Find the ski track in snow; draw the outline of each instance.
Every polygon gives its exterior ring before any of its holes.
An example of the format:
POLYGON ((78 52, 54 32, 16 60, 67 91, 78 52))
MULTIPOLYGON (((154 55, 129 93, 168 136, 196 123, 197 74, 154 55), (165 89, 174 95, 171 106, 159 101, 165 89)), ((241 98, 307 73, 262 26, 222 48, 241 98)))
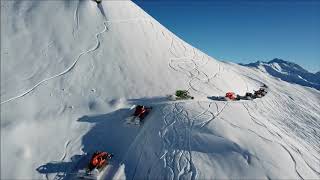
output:
POLYGON ((44 79, 36 84, 36 85, 31 88, 25 92, 17 96, 11 98, 0 103, 3 104, 11 101, 22 97, 26 95, 32 91, 45 82, 46 82, 53 79, 63 75, 69 72, 74 68, 78 61, 81 57, 82 56, 89 53, 94 51, 100 46, 100 42, 98 38, 98 36, 106 31, 106 25, 104 24, 105 27, 103 31, 100 32, 95 35, 97 43, 96 44, 96 45, 88 50, 81 53, 80 53, 76 59, 67 69, 60 73, 48 78, 44 79))
MULTIPOLYGON (((141 148, 141 150, 138 160, 134 169, 134 174, 133 172, 132 180, 136 178, 135 177, 137 172, 138 167, 140 164, 143 154, 144 150, 143 152, 143 148, 141 148)), ((146 137, 142 145, 142 147, 146 147, 144 146, 146 145, 149 138, 150 137, 146 135, 146 133, 144 133, 145 135, 143 136, 146 137)))
MULTIPOLYGON (((211 78, 210 78, 203 72, 198 71, 199 67, 195 62, 194 59, 195 55, 192 57, 179 57, 174 53, 172 51, 174 41, 172 38, 172 41, 170 49, 171 54, 174 55, 174 58, 171 58, 169 62, 169 67, 175 71, 180 72, 185 74, 190 78, 188 90, 192 89, 193 90, 200 93, 204 94, 206 93, 203 93, 198 90, 193 86, 192 81, 196 79, 205 83, 209 83, 211 78), (185 59, 190 59, 193 64, 193 68, 190 70, 188 70, 182 67, 178 64, 177 66, 179 69, 175 68, 172 64, 176 62, 186 64, 190 63, 190 61, 180 61, 183 60, 187 60, 185 59), (204 82, 199 78, 197 77, 202 73, 207 77, 207 81, 204 82), (196 71, 195 74, 191 71, 196 71)), ((279 145, 288 153, 294 164, 294 168, 296 173, 299 177, 299 178, 304 179, 301 174, 297 169, 297 165, 296 161, 294 157, 288 148, 282 143, 271 140, 262 136, 258 133, 250 129, 240 127, 230 122, 226 121, 227 122, 234 127, 240 128, 242 130, 244 129, 256 135, 262 139, 279 145)), ((247 110, 248 114, 251 118, 252 121, 256 124, 264 128, 274 136, 275 133, 273 133, 271 131, 267 126, 259 121, 250 114, 248 107, 246 107, 244 103, 242 103, 244 108, 247 110)), ((307 165, 312 171, 319 175, 319 172, 317 171, 306 162, 302 156, 301 157, 301 158, 307 165)), ((213 115, 207 122, 203 122, 203 124, 199 127, 202 127, 214 119, 215 119, 215 115, 213 115)), ((244 79, 243 78, 241 79, 245 82, 247 91, 249 90, 248 85, 244 79)), ((220 112, 216 114, 220 114, 227 105, 227 102, 220 112)), ((276 133, 278 135, 275 137, 279 137, 278 133, 276 133)), ((211 105, 212 104, 209 104, 209 109, 211 105)), ((214 78, 217 74, 213 76, 214 78)), ((220 71, 220 66, 219 69, 220 71)))
MULTIPOLYGON (((183 43, 179 41, 179 43, 183 45, 184 50, 183 55, 183 57, 179 57, 174 51, 173 53, 175 38, 172 37, 171 44, 169 50, 169 52, 174 56, 169 59, 169 63, 168 66, 173 70, 184 74, 188 76, 190 80, 189 80, 188 84, 189 86, 188 91, 191 89, 196 92, 202 94, 207 95, 208 97, 209 93, 203 92, 195 88, 194 84, 192 82, 195 80, 199 80, 196 82, 201 83, 203 83, 211 87, 212 87, 210 81, 221 73, 221 65, 222 64, 218 63, 218 71, 211 77, 210 77, 204 72, 199 70, 199 69, 207 64, 210 60, 208 56, 206 61, 200 65, 199 65, 195 62, 196 57, 198 56, 195 52, 195 48, 192 48, 192 51, 193 55, 191 56, 187 56, 186 54, 188 50, 187 49, 183 43), (181 64, 191 64, 194 66, 189 70, 184 68, 179 65, 181 64), (205 79, 202 79, 199 77, 201 74, 205 76, 205 79), (173 64, 177 63, 176 62, 178 63, 177 67, 180 69, 175 68, 173 64), (186 61, 180 61, 182 60, 188 60, 186 61), (195 73, 192 72, 195 71, 195 73)), ((211 115, 212 113, 212 118, 202 124, 201 127, 202 127, 209 123, 217 116, 222 112, 225 107, 226 107, 227 103, 226 102, 224 106, 221 110, 221 112, 216 111, 218 113, 214 115, 210 110, 211 115)), ((201 59, 197 61, 203 62, 205 54, 203 54, 201 59)), ((213 85, 213 87, 217 89, 218 90, 223 92, 222 90, 213 85)), ((210 108, 211 104, 208 105, 208 111, 210 108)))
MULTIPOLYGON (((257 118, 254 117, 250 112, 248 107, 243 103, 243 107, 247 110, 248 114, 253 122, 265 129, 276 139, 280 138, 280 140, 272 140, 267 138, 260 135, 254 131, 250 129, 245 129, 247 130, 255 134, 261 138, 269 142, 274 143, 279 145, 288 153, 294 164, 294 167, 295 171, 300 178, 303 179, 304 179, 301 174, 297 169, 297 163, 292 153, 291 152, 288 147, 291 149, 296 152, 301 156, 301 158, 312 171, 317 174, 320 175, 320 173, 313 168, 303 157, 303 156, 300 151, 301 150, 296 150, 292 149, 292 145, 289 145, 287 141, 284 141, 282 137, 276 132, 272 132, 266 125, 259 121, 259 124, 257 118), (287 147, 285 146, 289 146, 287 147)), ((240 127, 229 122, 227 122, 238 128, 244 129, 245 128, 240 127)))
MULTIPOLYGON (((190 118, 187 111, 182 107, 178 111, 178 103, 174 103, 170 106, 173 106, 170 111, 162 111, 170 113, 165 114, 163 118, 164 122, 164 126, 159 133, 160 136, 163 140, 162 148, 164 152, 159 159, 163 159, 165 169, 166 169, 171 176, 165 178, 170 179, 180 179, 185 177, 189 175, 190 179, 196 179, 197 175, 197 171, 192 161, 191 142, 191 133, 194 126, 196 125, 193 119, 202 115, 209 113, 211 117, 197 125, 200 125, 200 128, 202 128, 218 117, 224 110, 227 106, 228 102, 224 103, 223 107, 219 110, 218 104, 215 102, 216 109, 216 113, 213 113, 210 109, 213 102, 209 102, 208 106, 205 110, 194 117, 190 118), (181 114, 186 122, 183 122, 188 125, 183 128, 179 126, 179 123, 183 123, 182 119, 177 117, 181 114), (171 149, 175 145, 181 146, 182 142, 182 146, 187 146, 186 150, 182 147, 171 149), (173 118, 169 118, 170 122, 166 118, 172 114, 173 118), (168 132, 172 132, 172 135, 168 134, 168 132), (180 131, 185 130, 184 134, 180 131), (172 131, 169 130, 170 127, 172 131)), ((189 79, 188 85, 189 86, 188 90, 192 89, 194 91, 200 94, 209 95, 195 88, 193 81, 198 80, 198 83, 204 83, 209 85, 211 79, 217 77, 221 70, 221 66, 219 62, 218 72, 217 72, 210 78, 205 72, 198 70, 203 66, 204 66, 208 63, 209 59, 200 65, 197 64, 196 59, 197 53, 196 55, 194 47, 193 49, 193 56, 186 56, 187 48, 183 45, 184 50, 183 57, 179 57, 178 55, 173 52, 174 44, 174 39, 173 36, 169 50, 173 57, 169 59, 168 67, 177 72, 185 74, 189 79), (181 64, 192 64, 191 70, 189 70, 181 66, 181 64), (200 78, 201 74, 206 78, 204 79, 200 78), (172 64, 179 62, 176 67, 172 64)), ((204 55, 203 55, 199 62, 204 62, 204 55)), ((198 102, 199 106, 203 109, 199 101, 198 102)))
MULTIPOLYGON (((162 153, 159 157, 159 161, 155 161, 153 165, 148 169, 147 174, 148 180, 155 164, 161 161, 164 163, 165 170, 169 172, 170 176, 165 179, 184 179, 188 177, 193 180, 197 178, 197 170, 193 164, 191 146, 191 133, 194 127, 198 127, 203 128, 221 115, 230 102, 225 102, 220 109, 217 103, 210 101, 207 107, 203 107, 199 101, 196 102, 203 111, 191 118, 188 112, 180 102, 169 103, 163 107, 163 119, 164 125, 158 133, 162 141, 162 153), (195 120, 196 118, 209 113, 210 117, 202 122, 196 124, 195 120), (210 110, 214 103, 216 107, 216 112, 214 113, 210 110)), ((223 68, 221 63, 217 63, 219 67, 217 72, 210 78, 208 74, 200 70, 211 60, 207 57, 204 61, 206 55, 202 53, 202 57, 195 52, 195 48, 192 48, 192 54, 188 56, 188 49, 182 41, 178 41, 184 50, 182 57, 174 52, 176 39, 172 37, 172 41, 169 50, 173 56, 169 60, 168 66, 174 71, 185 74, 189 78, 187 90, 192 90, 197 93, 206 95, 210 95, 196 88, 197 84, 202 83, 214 88, 222 92, 224 92, 209 81, 215 78, 221 73, 223 68)), ((277 132, 269 127, 253 115, 250 108, 249 103, 240 102, 254 124, 255 124, 269 132, 272 138, 267 138, 248 128, 241 127, 223 118, 220 119, 227 123, 231 126, 256 135, 263 140, 269 143, 273 143, 282 147, 289 155, 294 165, 294 170, 299 178, 304 179, 298 169, 298 165, 293 152, 296 152, 311 170, 320 176, 320 172, 309 164, 303 157, 303 153, 293 145, 288 142, 277 132)), ((108 30, 107 23, 123 23, 143 21, 148 21, 152 23, 149 18, 133 18, 131 19, 115 20, 103 22, 104 28, 102 31, 95 34, 96 44, 91 48, 80 53, 71 65, 63 71, 48 78, 45 78, 23 93, 2 102, 0 104, 4 104, 27 95, 43 83, 66 74, 74 68, 82 56, 94 51, 100 47, 100 43, 99 36, 108 30)), ((75 27, 72 32, 74 38, 79 26, 79 3, 74 11, 74 19, 75 27)), ((135 179, 139 167, 144 154, 141 149, 133 174, 132 179, 135 179)), ((60 160, 64 161, 67 156, 69 146, 71 142, 69 139, 64 146, 64 152, 60 160)), ((272 107, 271 103, 275 103, 280 106, 279 102, 268 102, 258 101, 265 107, 272 107)), ((65 172, 58 173, 53 179, 63 179, 65 172)), ((145 132, 145 138, 142 147, 146 145, 149 139, 145 132)), ((249 91, 248 83, 241 77, 246 86, 247 91, 249 91)), ((268 120, 271 125, 277 127, 277 125, 268 120)), ((284 129, 284 133, 288 136, 290 135, 284 129)), ((257 156, 250 154, 249 155, 259 159, 257 156)), ((49 179, 48 174, 45 174, 45 178, 49 179)), ((165 33, 161 31, 162 35, 166 37, 165 33)), ((48 48, 54 43, 52 42, 48 46, 48 48)), ((280 112, 278 116, 283 116, 280 112)), ((317 157, 312 154, 315 158, 319 160, 317 157)), ((93 63, 91 68, 94 68, 93 63)), ((256 102, 252 101, 257 106, 256 102)), ((303 95, 305 93, 299 92, 303 95)), ((277 128, 281 131, 283 129, 277 128)), ((260 110, 258 108, 254 110, 260 110)))
MULTIPOLYGON (((61 180, 66 178, 69 173, 70 170, 66 170, 65 172, 60 172, 56 173, 55 177, 52 179, 57 180, 61 180)), ((65 159, 67 155, 68 151, 68 147, 71 143, 71 141, 69 140, 65 142, 64 148, 64 152, 61 158, 60 157, 60 162, 63 162, 65 159)), ((47 180, 49 179, 48 174, 46 174, 46 178, 47 180)))
POLYGON ((78 29, 79 25, 79 15, 78 14, 80 3, 79 1, 74 12, 74 19, 75 25, 72 32, 74 38, 75 38, 75 34, 78 29))
POLYGON ((166 170, 170 176, 164 178, 169 179, 185 179, 187 176, 190 179, 195 179, 197 175, 197 171, 194 165, 192 160, 191 143, 191 132, 193 127, 193 123, 189 117, 188 113, 183 107, 179 107, 179 103, 176 103, 165 106, 162 111, 166 114, 163 117, 164 123, 164 127, 161 128, 159 135, 163 141, 162 142, 162 147, 163 153, 159 158, 163 160, 164 166, 166 170), (183 118, 178 118, 179 114, 183 116, 183 118), (169 107, 172 110, 165 110, 169 107), (166 118, 170 116, 173 118, 166 118))
MULTIPOLYGON (((184 176, 191 172, 191 179, 195 179, 197 175, 196 169, 192 161, 191 142, 191 132, 196 122, 190 120, 209 112, 212 116, 206 121, 201 124, 201 127, 203 127, 209 123, 219 115, 224 109, 227 105, 227 102, 219 112, 218 110, 218 106, 216 103, 217 112, 216 114, 212 113, 210 109, 212 102, 210 102, 207 109, 202 112, 193 118, 189 118, 188 112, 182 108, 180 112, 177 109, 177 103, 173 103, 174 107, 171 112, 174 116, 175 120, 170 123, 165 118, 170 114, 166 114, 163 119, 164 119, 165 126, 159 134, 163 139, 163 147, 167 147, 160 159, 163 159, 164 165, 171 174, 171 179, 179 179, 184 176), (185 129, 188 135, 183 136, 176 130, 181 128, 174 128, 177 123, 177 115, 185 111, 185 119, 187 119, 189 125, 185 129), (175 143, 177 137, 179 139, 182 137, 187 137, 187 144, 189 151, 180 151, 176 149, 171 153, 170 147, 174 144, 179 144, 179 141, 175 143), (171 140, 166 138, 165 135, 171 125, 173 130, 174 134, 171 140), (185 156, 185 152, 189 153, 186 159, 189 163, 187 167, 184 163, 181 167, 181 162, 185 156), (178 153, 178 160, 175 160, 177 155, 178 153), (179 170, 176 173, 176 167, 179 170), (174 142, 171 145, 170 142, 174 142), (177 111, 177 113, 174 112, 177 111)), ((174 42, 174 38, 172 37, 171 45, 169 49, 170 53, 175 57, 170 58, 168 66, 175 71, 182 73, 187 75, 190 79, 188 83, 189 87, 188 90, 192 89, 193 90, 201 94, 207 94, 195 88, 192 82, 196 80, 203 83, 209 84, 211 79, 216 77, 220 73, 221 67, 219 63, 218 72, 211 77, 209 77, 206 73, 199 70, 200 67, 204 66, 209 62, 209 57, 205 63, 198 65, 195 61, 196 55, 194 47, 193 50, 193 56, 186 56, 187 49, 183 43, 184 52, 183 57, 178 57, 173 51, 174 42), (184 64, 192 64, 193 66, 190 71, 180 66, 181 63, 184 64), (206 78, 205 80, 198 78, 202 73, 206 78), (180 69, 175 68, 173 64, 176 62, 180 63, 176 66, 180 69), (181 61, 184 60, 189 60, 190 61, 181 61)), ((203 62, 205 54, 203 55, 200 61, 203 62)), ((198 102, 199 106, 201 106, 199 100, 198 102)))
MULTIPOLYGON (((195 124, 191 119, 195 119, 194 117, 190 118, 187 111, 183 107, 179 109, 179 103, 174 103, 168 106, 173 106, 167 115, 166 113, 163 118, 165 126, 161 130, 159 134, 163 141, 162 145, 165 150, 159 159, 162 159, 164 163, 164 167, 169 171, 171 175, 170 179, 180 179, 189 176, 193 179, 197 177, 197 172, 192 161, 191 142, 191 132, 195 124), (167 135, 169 128, 172 128, 174 134, 171 136, 167 135), (169 115, 174 116, 173 121, 169 122, 167 118, 169 115), (184 129, 176 127, 182 124, 186 125, 184 129), (178 145, 180 148, 172 149, 174 145, 178 145), (181 114, 183 115, 183 119, 177 117, 181 114), (183 141, 181 143, 181 137, 183 141)), ((190 78, 188 83, 189 87, 188 90, 191 89, 198 93, 208 95, 208 94, 195 88, 193 81, 201 82, 209 85, 211 79, 217 77, 221 70, 221 66, 218 62, 219 67, 217 72, 210 78, 206 73, 199 70, 200 68, 208 63, 209 57, 203 64, 198 65, 195 59, 197 55, 193 47, 193 55, 189 56, 186 55, 187 49, 184 44, 180 42, 183 46, 184 50, 184 56, 180 57, 173 52, 175 38, 172 37, 171 45, 169 50, 174 57, 170 58, 169 63, 169 67, 174 71, 186 74, 190 78), (193 67, 189 70, 181 66, 183 64, 191 64, 193 67), (205 76, 205 80, 200 78, 201 75, 205 76), (177 67, 173 65, 177 63, 177 67)), ((107 21, 103 22, 104 28, 102 31, 95 34, 96 42, 95 46, 79 54, 73 63, 65 70, 48 78, 44 79, 25 92, 0 103, 3 104, 22 97, 26 95, 45 82, 61 76, 71 71, 82 56, 92 52, 99 48, 100 44, 99 35, 100 35, 108 30, 106 23, 122 23, 140 21, 151 21, 147 18, 135 18, 131 19, 107 21)), ((243 128, 223 119, 226 122, 235 127, 246 130, 269 142, 278 144, 288 153, 294 164, 295 170, 298 176, 302 179, 304 179, 297 169, 297 163, 293 155, 287 147, 283 144, 269 139, 262 136, 250 129, 243 128)), ((210 111, 212 103, 211 101, 207 108, 195 117, 200 116, 208 112, 212 115, 208 120, 198 124, 201 128, 205 126, 220 115, 229 103, 227 101, 219 112, 217 103, 215 103, 217 110, 215 114, 210 111)), ((270 130, 266 125, 261 122, 250 113, 248 105, 242 104, 253 122, 261 127, 266 129, 272 136, 280 138, 279 134, 270 130)), ((76 23, 76 29, 79 25, 78 6, 76 8, 74 15, 74 20, 76 23)), ((62 161, 67 157, 67 149, 71 141, 67 141, 65 144, 65 150, 61 160, 62 161)), ((136 172, 142 158, 143 152, 141 151, 137 164, 134 171, 133 179, 135 178, 136 172)), ((300 151, 294 150, 300 153, 301 157, 313 172, 317 173, 319 175, 320 173, 310 166, 304 159, 300 151)), ((205 55, 203 54, 200 61, 203 62, 205 55)), ((148 171, 148 177, 152 169, 152 167, 148 171)), ((247 89, 248 91, 248 85, 244 79, 247 89)), ((148 141, 146 137, 144 144, 148 141)), ((62 176, 59 174, 54 178, 62 176)), ((74 28, 73 36, 76 30, 74 28)), ((201 108, 200 101, 198 103, 201 108)), ((46 179, 48 179, 48 175, 46 175, 46 179)))
MULTIPOLYGON (((221 72, 221 68, 219 63, 219 69, 217 73, 213 76, 209 78, 207 74, 199 70, 199 68, 207 63, 207 62, 199 66, 195 61, 196 54, 194 52, 193 56, 185 56, 187 50, 185 46, 183 46, 184 50, 184 56, 180 57, 175 53, 173 52, 174 46, 174 40, 173 36, 169 50, 174 57, 170 58, 168 66, 173 70, 177 72, 185 74, 190 79, 188 83, 189 87, 187 90, 191 89, 201 94, 207 94, 195 88, 193 82, 194 80, 198 80, 198 82, 207 83, 205 84, 209 85, 211 79, 215 77, 221 72), (193 67, 189 70, 181 66, 187 64, 192 64, 193 67), (206 78, 205 80, 198 78, 202 73, 206 78), (179 63, 175 66, 173 65, 179 63)), ((283 143, 269 139, 250 129, 240 127, 230 122, 225 120, 229 124, 242 130, 247 130, 247 131, 256 135, 262 139, 270 143, 274 143, 280 145, 289 155, 293 162, 295 171, 299 178, 304 179, 301 174, 297 168, 297 163, 293 155, 287 147, 283 143)), ((252 121, 256 124, 264 128, 273 136, 282 138, 279 133, 273 132, 264 124, 261 122, 251 114, 248 107, 243 102, 242 105, 246 110, 252 121)), ((209 103, 208 108, 203 112, 198 115, 200 116, 208 111, 212 116, 206 121, 201 123, 200 127, 202 128, 216 118, 225 108, 228 104, 228 101, 222 108, 221 110, 214 114, 209 110, 212 103, 209 103)), ((319 172, 314 169, 302 156, 301 152, 299 150, 298 152, 301 156, 301 157, 308 167, 315 173, 319 175, 319 172)), ((247 91, 250 91, 247 82, 241 77, 246 86, 247 91)), ((167 151, 162 157, 167 155, 167 151)), ((290 147, 286 142, 285 144, 290 147)), ((173 171, 172 168, 171 166, 171 171, 173 171)), ((203 58, 200 60, 203 61, 203 58)), ((254 157, 258 159, 260 158, 254 157)), ((261 83, 260 81, 257 82, 261 83)), ((167 163, 164 164, 167 165, 167 163)))
POLYGON ((69 139, 65 144, 64 151, 64 153, 60 160, 63 161, 64 161, 67 155, 67 151, 68 147, 71 142, 69 139))
POLYGON ((219 69, 218 67, 218 72, 217 72, 211 77, 208 76, 204 71, 200 71, 199 69, 204 66, 210 61, 209 57, 207 57, 205 62, 199 65, 198 65, 196 61, 203 62, 206 55, 204 54, 201 56, 203 57, 198 60, 195 58, 200 55, 195 53, 195 48, 192 48, 192 51, 193 55, 189 56, 186 55, 187 49, 184 44, 179 41, 180 44, 183 44, 184 51, 182 56, 179 57, 176 53, 173 52, 173 49, 175 49, 174 43, 176 40, 172 36, 171 44, 169 50, 169 52, 174 56, 169 59, 169 61, 168 66, 173 70, 177 72, 179 72, 186 75, 189 79, 188 85, 189 85, 188 89, 186 90, 192 90, 196 92, 197 93, 208 96, 209 94, 205 92, 203 92, 199 90, 193 85, 197 84, 192 82, 196 81, 198 83, 203 83, 220 91, 223 92, 222 90, 213 85, 210 81, 214 78, 218 76, 221 71, 221 67, 220 63, 218 63, 219 69), (193 67, 189 70, 181 66, 186 64, 192 64, 193 67), (205 76, 204 80, 200 78, 201 75, 205 76), (175 66, 174 64, 176 64, 176 68, 175 66))
MULTIPOLYGON (((281 136, 276 132, 275 132, 277 136, 269 130, 268 130, 270 133, 276 137, 279 137, 280 139, 278 143, 279 144, 283 145, 282 146, 286 145, 288 149, 287 150, 291 149, 292 150, 298 154, 305 163, 313 172, 319 176, 320 176, 320 172, 310 165, 305 159, 303 154, 300 150, 290 143, 290 141, 283 139, 285 138, 281 136)), ((318 164, 320 162, 318 158, 312 153, 310 151, 306 146, 301 146, 305 148, 305 152, 310 152, 308 153, 314 157, 314 158, 318 160, 318 164)), ((273 123, 269 121, 273 126, 277 127, 280 131, 284 131, 288 137, 291 137, 289 133, 288 135, 285 129, 281 130, 281 126, 280 125, 280 129, 278 124, 273 124, 273 123)), ((263 102, 262 100, 260 104, 264 106, 264 109, 269 108, 264 104, 264 100, 263 102)), ((261 109, 257 109, 257 108, 254 110, 263 110, 261 109)), ((296 112, 292 112, 290 113, 294 113, 296 112)), ((284 117, 282 118, 287 118, 285 117, 284 117)), ((269 104, 268 106, 270 106, 269 104)), ((297 140, 296 138, 295 140, 297 140)), ((317 165, 317 162, 316 163, 317 165)))
POLYGON ((129 22, 146 21, 150 21, 150 19, 146 18, 131 18, 133 19, 117 20, 112 20, 103 22, 104 28, 100 33, 95 34, 96 41, 96 45, 93 47, 79 54, 73 63, 65 70, 60 73, 59 73, 48 78, 46 78, 42 80, 35 85, 33 87, 19 95, 16 96, 2 102, 0 104, 4 104, 22 97, 28 94, 42 84, 48 81, 64 75, 72 70, 75 66, 79 60, 82 56, 92 52, 99 48, 100 44, 99 35, 107 31, 107 23, 124 23, 129 22))

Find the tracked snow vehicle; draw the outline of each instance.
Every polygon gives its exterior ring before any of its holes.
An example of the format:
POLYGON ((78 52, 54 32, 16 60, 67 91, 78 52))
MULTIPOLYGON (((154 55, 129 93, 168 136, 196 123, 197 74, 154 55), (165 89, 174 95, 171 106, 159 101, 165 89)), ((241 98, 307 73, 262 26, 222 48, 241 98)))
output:
POLYGON ((244 96, 240 99, 249 100, 255 99, 255 95, 249 92, 246 92, 245 96, 244 96))
POLYGON ((77 178, 82 179, 91 179, 96 180, 108 165, 113 156, 113 154, 106 152, 96 151, 92 156, 86 168, 78 171, 77 178))
POLYGON ((134 107, 136 108, 135 109, 133 114, 127 118, 126 123, 126 124, 141 125, 143 122, 145 118, 150 112, 152 109, 152 107, 147 107, 142 105, 138 105, 134 107))
POLYGON ((267 92, 264 88, 260 88, 260 89, 254 92, 254 96, 258 98, 260 98, 266 95, 267 93, 267 92))
POLYGON ((231 101, 239 100, 240 99, 238 95, 237 95, 233 92, 227 92, 225 96, 225 99, 228 100, 233 100, 231 101))
POLYGON ((174 101, 175 100, 183 100, 194 99, 194 97, 190 95, 190 93, 186 90, 177 90, 175 93, 175 95, 168 95, 168 97, 169 99, 174 101))

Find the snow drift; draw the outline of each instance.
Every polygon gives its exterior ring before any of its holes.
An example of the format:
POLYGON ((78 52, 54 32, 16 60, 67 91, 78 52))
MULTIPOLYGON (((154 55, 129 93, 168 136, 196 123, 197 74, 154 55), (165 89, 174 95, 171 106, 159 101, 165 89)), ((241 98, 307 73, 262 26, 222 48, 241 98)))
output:
POLYGON ((106 178, 152 179, 156 178, 177 179, 252 178, 267 179, 274 178, 315 179, 319 178, 320 142, 320 91, 284 82, 274 78, 266 73, 231 63, 223 63, 208 56, 180 39, 130 1, 103 1, 99 6, 93 1, 32 1, 1 1, 1 8, 1 92, 1 178, 6 179, 64 179, 72 178, 74 173, 86 164, 85 154, 98 150, 113 152, 115 163, 106 178), (241 102, 218 102, 207 99, 207 96, 223 95, 228 91, 243 94, 259 88, 263 84, 268 84, 270 91, 264 98, 241 102), (136 103, 154 107, 143 126, 136 128, 124 126, 125 118, 130 115, 130 107, 136 103), (174 93, 175 89, 187 89, 196 99, 187 101, 168 101, 165 95, 174 93))

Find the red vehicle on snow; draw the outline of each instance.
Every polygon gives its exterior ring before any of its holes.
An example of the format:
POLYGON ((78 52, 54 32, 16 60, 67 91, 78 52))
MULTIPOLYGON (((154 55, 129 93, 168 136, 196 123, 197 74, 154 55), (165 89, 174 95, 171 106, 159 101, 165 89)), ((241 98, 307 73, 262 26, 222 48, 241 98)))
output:
POLYGON ((138 117, 142 120, 143 119, 144 119, 146 115, 150 112, 151 108, 140 105, 137 105, 134 113, 133 116, 138 117))
POLYGON ((152 109, 152 107, 148 107, 140 105, 134 106, 135 108, 135 110, 132 115, 127 118, 126 119, 126 124, 142 125, 140 124, 142 124, 145 117, 149 114, 152 109))
POLYGON ((229 99, 230 100, 236 100, 237 99, 237 95, 233 92, 227 92, 225 96, 225 98, 229 99))
POLYGON ((97 169, 99 170, 104 167, 108 164, 108 160, 112 158, 113 156, 113 155, 107 152, 102 152, 98 151, 96 152, 92 155, 92 156, 88 166, 88 171, 91 171, 96 168, 97 169))

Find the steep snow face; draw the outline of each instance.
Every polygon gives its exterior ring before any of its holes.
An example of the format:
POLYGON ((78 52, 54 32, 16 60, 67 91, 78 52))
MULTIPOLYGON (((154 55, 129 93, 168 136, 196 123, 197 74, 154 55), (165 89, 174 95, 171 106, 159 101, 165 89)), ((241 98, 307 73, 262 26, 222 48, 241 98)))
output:
POLYGON ((316 89, 320 90, 320 78, 319 73, 315 73, 315 74, 311 73, 304 69, 300 66, 294 63, 286 61, 279 59, 276 58, 268 62, 259 62, 247 64, 244 66, 254 67, 266 72, 273 76, 281 79, 288 82, 293 83, 299 84, 305 86, 312 87, 316 89))
POLYGON ((72 178, 75 172, 87 163, 84 154, 100 150, 115 153, 112 167, 105 178, 124 178, 132 179, 148 178, 185 179, 240 178, 319 178, 319 143, 320 95, 319 91, 280 81, 263 72, 233 64, 220 62, 208 56, 181 40, 130 1, 103 1, 98 5, 93 1, 11 1, 1 1, 1 85, 1 179, 55 179, 72 178), (269 92, 266 97, 252 101, 218 102, 207 99, 207 96, 224 95, 228 90, 240 94, 259 88, 264 83, 269 86, 269 92), (141 127, 128 127, 124 125, 125 119, 131 114, 130 108, 134 103, 152 106, 152 111, 141 127), (168 100, 164 95, 173 93, 177 89, 188 89, 195 100, 174 102, 168 100))

